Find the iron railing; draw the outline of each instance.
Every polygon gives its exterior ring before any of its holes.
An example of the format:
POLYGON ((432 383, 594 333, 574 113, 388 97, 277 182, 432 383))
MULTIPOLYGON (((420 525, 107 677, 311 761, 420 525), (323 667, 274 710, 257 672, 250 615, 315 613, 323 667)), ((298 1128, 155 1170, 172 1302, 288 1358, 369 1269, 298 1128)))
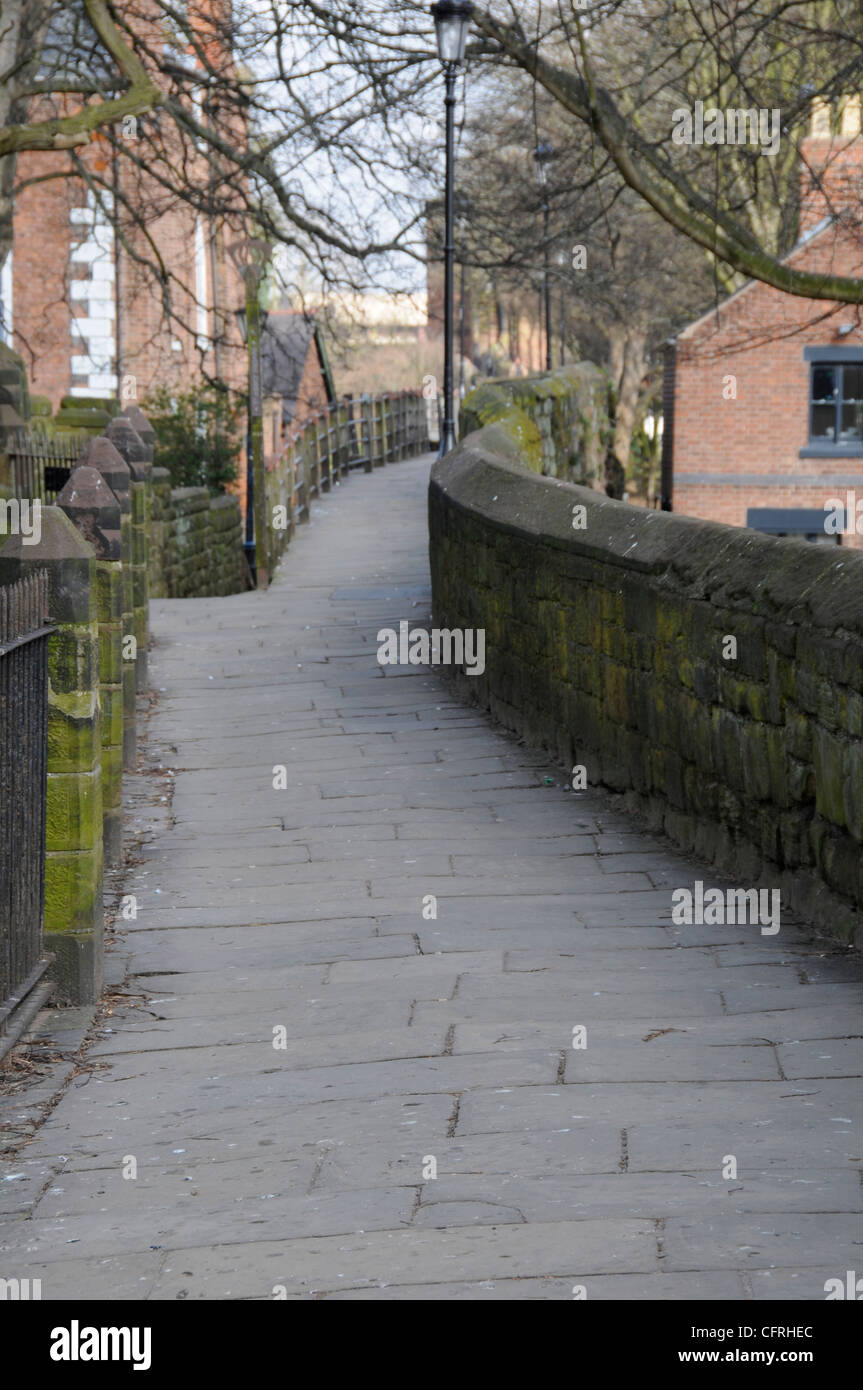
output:
POLYGON ((48 638, 53 629, 45 620, 48 593, 46 573, 41 571, 0 589, 0 1058, 12 1046, 49 993, 50 985, 41 979, 49 962, 43 951, 42 930, 44 899, 48 682, 48 638))
POLYGON ((37 424, 30 424, 16 430, 7 451, 11 466, 11 479, 15 497, 39 500, 46 505, 53 504, 87 445, 89 436, 70 433, 52 434, 37 424))

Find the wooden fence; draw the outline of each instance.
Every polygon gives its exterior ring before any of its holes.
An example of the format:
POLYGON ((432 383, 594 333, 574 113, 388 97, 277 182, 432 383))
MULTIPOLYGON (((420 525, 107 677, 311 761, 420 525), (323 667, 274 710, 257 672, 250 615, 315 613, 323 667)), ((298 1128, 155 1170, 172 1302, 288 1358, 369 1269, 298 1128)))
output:
POLYGON ((429 422, 426 402, 418 391, 354 398, 346 397, 304 421, 288 438, 281 456, 267 472, 268 514, 273 520, 271 563, 278 559, 300 522, 308 520, 311 501, 326 493, 353 470, 372 472, 375 468, 424 453, 429 449, 429 422))

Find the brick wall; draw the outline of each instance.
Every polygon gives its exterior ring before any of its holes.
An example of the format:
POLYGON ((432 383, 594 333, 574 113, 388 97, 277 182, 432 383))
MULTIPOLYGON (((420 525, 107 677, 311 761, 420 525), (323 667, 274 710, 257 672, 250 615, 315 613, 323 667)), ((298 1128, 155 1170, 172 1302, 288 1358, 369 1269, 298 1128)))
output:
MULTIPOLYGON (((855 486, 863 498, 863 458, 827 459, 799 458, 800 449, 808 444, 810 366, 804 359, 805 347, 863 347, 863 327, 855 310, 837 302, 805 300, 752 281, 718 308, 685 330, 677 339, 674 435, 674 512, 745 526, 749 507, 824 509, 825 500, 855 486), (851 332, 839 333, 840 325, 851 325, 851 332)), ((863 276, 863 251, 850 202, 858 207, 863 155, 862 141, 814 136, 803 144, 802 230, 811 230, 827 213, 841 213, 840 219, 791 255, 789 264, 813 271, 853 277, 863 276)), ((842 544, 860 546, 860 537, 845 537, 842 544)))
MULTIPOLYGON (((24 188, 15 203, 13 274, 14 346, 27 360, 32 391, 48 397, 55 411, 64 395, 91 387, 95 394, 141 400, 157 384, 184 391, 200 378, 202 368, 241 391, 247 374, 247 358, 234 312, 245 303, 243 281, 227 253, 226 236, 220 225, 205 220, 200 228, 206 265, 206 319, 199 319, 196 298, 196 213, 184 204, 168 204, 151 179, 134 172, 121 161, 124 196, 146 211, 147 230, 173 277, 170 287, 174 322, 167 318, 161 290, 152 270, 152 251, 142 231, 123 214, 121 231, 142 262, 115 247, 110 223, 102 236, 104 247, 96 271, 85 245, 91 232, 83 219, 89 202, 85 183, 73 177, 58 179, 24 188), (71 329, 75 318, 109 336, 104 382, 90 382, 77 359, 89 355, 71 329), (99 284, 83 284, 96 273, 99 284), (213 342, 221 334, 218 356, 213 342), (95 298, 104 288, 108 299, 95 298)), ((18 173, 21 181, 64 168, 64 156, 25 153, 19 157, 18 173)), ((98 163, 101 152, 95 149, 84 157, 98 163)), ((99 353, 90 351, 95 368, 99 353)))
MULTIPOLYGON (((863 459, 800 459, 799 450, 807 444, 810 368, 804 357, 805 346, 863 346, 863 329, 846 306, 791 297, 762 284, 752 284, 730 300, 722 309, 678 337, 674 435, 674 511, 745 526, 747 507, 820 507, 840 486, 863 486, 863 459), (840 335, 839 325, 851 322, 852 332, 840 335)), ((808 268, 850 275, 863 274, 863 250, 828 230, 805 258, 808 268)))
POLYGON ((297 426, 327 407, 328 400, 326 383, 314 341, 311 341, 305 363, 293 418, 291 424, 297 426))
MULTIPOLYGON (((58 408, 61 397, 69 392, 71 383, 70 284, 72 273, 70 261, 70 210, 74 194, 67 179, 49 178, 22 188, 16 197, 14 217, 13 294, 14 346, 26 362, 31 393, 50 397, 53 409, 58 408)), ((37 155, 22 152, 17 159, 17 180, 22 183, 31 178, 58 173, 68 166, 68 156, 45 152, 37 155)))
MULTIPOLYGON (((234 312, 245 304, 245 285, 229 250, 240 237, 242 186, 221 199, 235 202, 231 231, 220 217, 200 215, 149 172, 167 169, 206 205, 214 192, 208 159, 192 140, 182 138, 165 113, 151 112, 116 127, 119 154, 101 132, 76 154, 100 192, 102 207, 65 152, 26 151, 19 155, 16 170, 18 185, 13 223, 13 345, 27 360, 33 393, 48 396, 55 411, 63 395, 87 393, 140 401, 157 384, 184 391, 205 373, 243 390, 248 361, 234 312), (165 315, 168 295, 173 317, 165 315)), ((190 12, 206 46, 208 62, 228 81, 234 76, 232 55, 213 39, 207 15, 230 10, 219 0, 190 12)), ((126 18, 140 39, 160 51, 165 38, 165 16, 161 6, 142 0, 126 18)), ((241 149, 245 138, 244 119, 235 108, 213 115, 228 140, 241 149)), ((46 102, 41 115, 54 115, 53 103, 46 102)))
POLYGON ((783 902, 832 933, 863 945, 863 794, 863 556, 621 504, 592 490, 536 476, 500 455, 498 424, 469 436, 433 469, 429 498, 434 622, 436 626, 486 629, 485 674, 452 673, 460 693, 486 707, 507 727, 556 753, 566 768, 584 764, 589 784, 604 784, 685 848, 734 875, 734 883, 780 887, 783 902), (587 508, 587 529, 572 530, 570 516, 574 502, 587 508), (736 658, 723 657, 729 634, 737 639, 736 658))
POLYGON ((800 144, 800 211, 799 232, 801 236, 808 232, 826 215, 842 215, 850 222, 855 222, 859 215, 861 180, 863 176, 863 143, 860 138, 859 97, 855 122, 856 130, 853 134, 835 134, 826 128, 821 134, 813 133, 800 144))

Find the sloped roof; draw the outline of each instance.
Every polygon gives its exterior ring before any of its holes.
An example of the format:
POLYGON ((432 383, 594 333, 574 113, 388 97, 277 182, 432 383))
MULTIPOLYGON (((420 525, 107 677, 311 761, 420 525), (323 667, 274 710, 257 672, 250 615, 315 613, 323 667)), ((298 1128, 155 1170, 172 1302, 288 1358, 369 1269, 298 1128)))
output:
POLYGON ((269 315, 261 337, 262 371, 262 383, 264 395, 280 395, 283 402, 283 420, 287 423, 294 417, 298 401, 303 375, 310 350, 316 351, 326 385, 328 400, 336 400, 335 389, 318 324, 313 317, 299 313, 287 313, 275 311, 269 315))
MULTIPOLYGON (((678 340, 693 336, 712 318, 720 313, 739 298, 749 293, 753 287, 765 283, 755 279, 748 279, 741 286, 687 325, 676 336, 678 340)), ((832 215, 824 218, 808 230, 780 260, 780 264, 787 264, 838 220, 832 215)))

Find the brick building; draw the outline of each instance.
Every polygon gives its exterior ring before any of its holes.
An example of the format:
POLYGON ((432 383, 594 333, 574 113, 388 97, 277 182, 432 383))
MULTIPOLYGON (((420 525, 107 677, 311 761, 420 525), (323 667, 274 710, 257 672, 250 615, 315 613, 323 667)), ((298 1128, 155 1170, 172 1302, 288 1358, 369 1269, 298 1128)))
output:
MULTIPOLYGON (((863 321, 859 308, 832 301, 811 301, 752 281, 679 334, 666 359, 666 404, 673 398, 673 415, 666 409, 666 446, 673 464, 673 509, 681 513, 761 530, 836 542, 838 538, 825 532, 825 503, 855 488, 863 504, 863 321)), ((785 260, 791 266, 847 277, 863 277, 863 143, 860 132, 860 98, 849 98, 837 120, 824 102, 814 106, 810 135, 802 142, 799 240, 785 260)), ((841 544, 861 544, 851 533, 842 537, 841 544)))
MULTIPOLYGON (((160 180, 135 162, 135 156, 149 157, 148 135, 161 142, 167 159, 173 137, 171 124, 159 111, 124 121, 120 139, 129 145, 130 158, 118 157, 107 139, 99 134, 79 156, 94 181, 92 185, 71 173, 70 156, 64 153, 26 152, 17 157, 13 250, 0 276, 0 335, 25 359, 32 393, 48 397, 55 411, 63 396, 110 397, 141 401, 157 384, 184 390, 206 375, 243 390, 247 371, 245 350, 235 314, 244 302, 244 280, 230 253, 237 237, 217 214, 207 216, 171 195, 160 180), (167 288, 159 282, 159 258, 168 270, 167 288)), ((212 185, 214 171, 201 150, 182 151, 184 176, 201 191, 212 185)), ((160 43, 166 58, 188 70, 201 63, 191 48, 171 47, 178 40, 160 32, 147 40, 160 43)), ((194 10, 205 27, 208 5, 202 1, 194 10)), ((63 37, 59 31, 48 38, 56 46, 63 37)), ((145 3, 137 10, 147 24, 145 3)), ((62 11, 54 22, 63 30, 62 11)))

